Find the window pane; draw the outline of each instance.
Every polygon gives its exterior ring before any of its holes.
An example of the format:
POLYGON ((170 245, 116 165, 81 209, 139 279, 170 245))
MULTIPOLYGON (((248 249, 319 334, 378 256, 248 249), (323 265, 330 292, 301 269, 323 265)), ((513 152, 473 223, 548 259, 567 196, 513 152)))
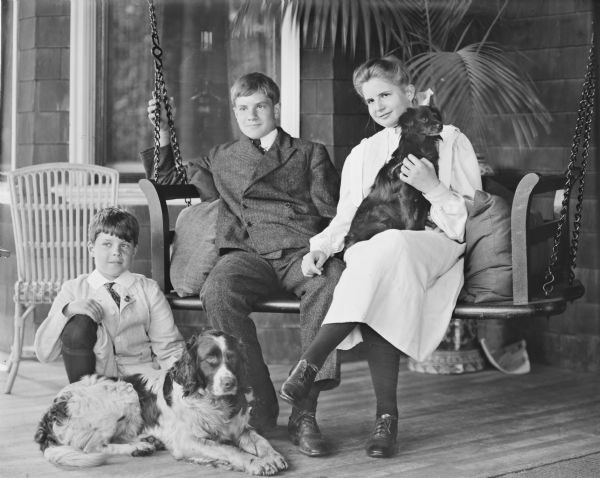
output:
MULTIPOLYGON (((278 81, 278 33, 275 25, 255 25, 257 34, 250 38, 231 38, 229 22, 240 2, 217 0, 155 1, 159 37, 162 50, 163 71, 169 95, 175 108, 175 124, 184 161, 205 153, 214 145, 233 139, 238 134, 229 102, 229 86, 234 79, 247 72, 262 71, 278 81)), ((99 29, 103 40, 100 44, 98 89, 100 106, 97 121, 99 127, 98 160, 125 173, 142 171, 137 152, 153 146, 152 126, 147 118, 146 105, 151 96, 154 82, 154 60, 151 53, 150 25, 147 0, 106 0, 102 7, 99 29)))

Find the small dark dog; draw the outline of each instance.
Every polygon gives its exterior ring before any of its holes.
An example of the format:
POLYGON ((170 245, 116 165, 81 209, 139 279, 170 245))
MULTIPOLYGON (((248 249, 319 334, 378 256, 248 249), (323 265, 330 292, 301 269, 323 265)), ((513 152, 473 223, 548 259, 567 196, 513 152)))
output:
POLYGON ((346 249, 358 242, 368 240, 376 234, 388 229, 411 230, 424 230, 430 205, 421 192, 400 179, 402 161, 410 154, 420 158, 426 158, 434 164, 437 173, 439 156, 436 142, 442 139, 439 135, 443 126, 440 112, 435 108, 428 106, 420 106, 408 109, 399 119, 399 125, 402 129, 402 135, 398 147, 393 153, 390 161, 381 168, 376 177, 370 193, 362 202, 357 210, 345 240, 346 249))

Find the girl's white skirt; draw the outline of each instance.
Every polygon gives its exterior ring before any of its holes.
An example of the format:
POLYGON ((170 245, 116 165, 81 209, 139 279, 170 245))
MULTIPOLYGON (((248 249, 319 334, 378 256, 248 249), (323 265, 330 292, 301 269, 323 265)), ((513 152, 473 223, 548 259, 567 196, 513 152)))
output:
MULTIPOLYGON (((355 244, 345 254, 346 267, 335 290, 331 306, 322 324, 333 323, 358 322, 367 324, 397 348, 417 361, 423 360, 435 350, 443 338, 458 296, 463 284, 463 256, 465 245, 451 240, 443 232, 435 230, 415 231, 387 230, 366 241, 355 244)), ((349 349, 362 341, 361 328, 357 327, 338 345, 338 349, 349 349)))

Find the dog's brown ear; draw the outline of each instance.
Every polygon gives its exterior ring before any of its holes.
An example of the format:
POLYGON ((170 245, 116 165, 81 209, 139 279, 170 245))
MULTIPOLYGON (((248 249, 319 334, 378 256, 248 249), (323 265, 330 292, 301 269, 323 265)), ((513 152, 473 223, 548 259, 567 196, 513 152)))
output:
POLYGON ((183 396, 187 396, 195 392, 199 389, 204 389, 206 386, 206 379, 202 372, 198 362, 197 345, 197 336, 192 336, 186 343, 186 347, 180 359, 175 363, 173 373, 173 380, 183 388, 183 396))
POLYGON ((197 336, 195 335, 193 335, 189 337, 186 342, 186 349, 189 350, 195 346, 197 342, 197 336))

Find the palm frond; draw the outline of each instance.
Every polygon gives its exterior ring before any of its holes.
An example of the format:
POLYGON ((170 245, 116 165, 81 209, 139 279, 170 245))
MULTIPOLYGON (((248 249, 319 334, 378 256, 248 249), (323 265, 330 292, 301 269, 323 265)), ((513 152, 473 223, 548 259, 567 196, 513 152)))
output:
POLYGON ((300 25, 304 44, 313 47, 324 48, 327 43, 333 48, 340 41, 342 50, 355 53, 361 39, 367 56, 370 56, 374 47, 383 55, 389 48, 393 41, 409 46, 407 33, 414 18, 410 13, 404 14, 404 5, 395 0, 244 0, 230 24, 234 36, 248 36, 254 33, 253 26, 281 17, 289 10, 293 12, 300 25), (378 40, 373 42, 373 37, 378 40))
POLYGON ((405 14, 409 19, 406 26, 410 33, 420 35, 428 38, 428 46, 436 46, 440 48, 448 44, 449 39, 460 25, 463 21, 471 6, 473 0, 403 0, 403 10, 405 14))
POLYGON ((436 92, 437 103, 446 117, 444 121, 450 121, 466 131, 472 131, 476 136, 483 137, 488 129, 488 117, 510 115, 513 120, 513 134, 520 149, 531 146, 541 127, 548 132, 551 116, 540 101, 530 81, 516 73, 518 69, 503 53, 501 49, 490 43, 483 45, 476 43, 462 48, 454 52, 426 52, 411 59, 408 63, 419 89, 430 87, 436 92))

